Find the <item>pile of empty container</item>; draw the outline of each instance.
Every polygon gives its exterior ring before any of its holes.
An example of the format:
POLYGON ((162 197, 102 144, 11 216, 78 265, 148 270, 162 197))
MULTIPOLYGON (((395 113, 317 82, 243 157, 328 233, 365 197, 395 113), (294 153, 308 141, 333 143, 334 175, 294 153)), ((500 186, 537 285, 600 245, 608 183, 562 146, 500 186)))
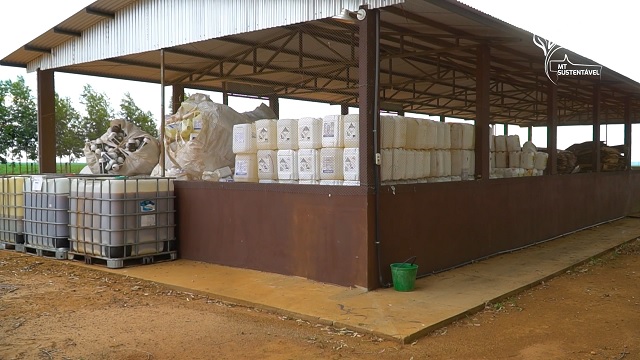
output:
POLYGON ((235 125, 233 131, 233 151, 236 155, 233 181, 242 182, 318 184, 323 185, 359 185, 359 115, 333 115, 320 118, 283 119, 276 120, 268 119, 258 120, 253 123, 235 125))
POLYGON ((518 135, 498 135, 492 137, 490 143, 491 151, 490 155, 491 173, 491 178, 506 178, 528 176, 538 176, 542 175, 547 165, 548 154, 544 152, 539 152, 533 143, 527 141, 522 147, 518 135))
POLYGON ((162 260, 172 260, 177 258, 175 231, 174 189, 172 179, 147 177, 135 178, 108 176, 87 176, 36 175, 3 177, 0 189, 2 210, 0 214, 0 242, 5 249, 12 249, 41 256, 48 256, 63 259, 83 260, 88 263, 100 263, 112 268, 119 268, 131 264, 144 264, 162 260))

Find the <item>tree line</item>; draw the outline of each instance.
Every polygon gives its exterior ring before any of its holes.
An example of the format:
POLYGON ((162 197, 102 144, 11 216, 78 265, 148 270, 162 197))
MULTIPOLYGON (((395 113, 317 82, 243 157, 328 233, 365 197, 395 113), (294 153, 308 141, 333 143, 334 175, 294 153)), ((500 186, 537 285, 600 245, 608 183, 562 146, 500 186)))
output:
MULTIPOLYGON (((81 115, 73 106, 70 98, 55 94, 56 146, 56 156, 61 159, 66 157, 71 163, 84 155, 83 150, 86 140, 94 140, 106 132, 112 119, 119 118, 130 121, 154 137, 158 136, 157 126, 150 111, 144 111, 138 107, 129 93, 125 93, 120 102, 120 108, 117 112, 111 107, 109 98, 104 93, 96 91, 91 85, 86 84, 80 96, 80 102, 85 108, 85 115, 81 115)), ((0 163, 6 164, 10 162, 14 163, 25 157, 29 160, 34 161, 38 158, 37 108, 35 98, 23 77, 19 76, 15 81, 9 80, 0 81, 0 163)))

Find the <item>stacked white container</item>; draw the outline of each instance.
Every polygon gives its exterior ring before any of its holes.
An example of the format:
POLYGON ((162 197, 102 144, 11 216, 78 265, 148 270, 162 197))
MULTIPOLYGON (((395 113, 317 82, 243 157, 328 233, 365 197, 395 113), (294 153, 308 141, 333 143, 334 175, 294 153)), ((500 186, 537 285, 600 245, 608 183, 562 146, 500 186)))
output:
MULTIPOLYGON (((259 177, 258 174, 258 165, 257 150, 258 148, 256 128, 255 124, 236 124, 233 128, 233 135, 232 148, 235 155, 236 153, 234 171, 234 181, 241 182, 257 182, 259 177)), ((261 152, 263 164, 267 164, 265 157, 269 156, 268 150, 274 150, 266 145, 267 135, 274 135, 262 133, 261 150, 267 150, 267 152, 261 152)), ((273 170, 269 171, 268 167, 262 169, 266 171, 263 175, 265 179, 273 176, 268 173, 272 174, 273 170)), ((271 120, 260 120, 262 125, 267 121, 271 120)), ((260 130, 264 132, 264 126, 260 130)))

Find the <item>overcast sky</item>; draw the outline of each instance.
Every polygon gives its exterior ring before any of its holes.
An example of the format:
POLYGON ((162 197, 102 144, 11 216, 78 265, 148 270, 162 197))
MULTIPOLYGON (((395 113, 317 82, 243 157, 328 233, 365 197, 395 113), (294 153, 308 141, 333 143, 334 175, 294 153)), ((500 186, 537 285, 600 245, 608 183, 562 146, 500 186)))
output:
MULTIPOLYGON (((640 48, 638 44, 637 16, 640 12, 640 2, 628 0, 610 0, 606 1, 550 0, 464 0, 471 6, 514 25, 542 36, 640 83, 640 48)), ((0 23, 0 59, 4 57, 94 1, 86 0, 67 0, 63 1, 41 0, 26 0, 22 1, 1 1, 0 13, 5 15, 0 23)), ((56 90, 63 96, 70 97, 76 106, 81 110, 78 99, 84 85, 90 83, 95 89, 108 95, 116 110, 124 92, 129 91, 139 107, 158 115, 160 111, 160 91, 157 85, 135 82, 56 73, 56 90)), ((574 129, 559 133, 558 148, 565 148, 573 143, 590 140, 590 130, 574 129)), ((19 75, 24 75, 28 85, 35 91, 35 74, 27 74, 25 69, 0 67, 0 79, 14 79, 19 75)), ((610 145, 620 144, 622 137, 620 128, 611 127, 608 131, 603 131, 603 137, 607 135, 610 145)), ((232 99, 230 105, 238 111, 248 111, 259 103, 232 99)), ((281 117, 301 117, 293 106, 281 103, 281 117)), ((540 146, 546 146, 546 136, 543 130, 535 130, 534 141, 540 146)), ((326 105, 321 109, 327 113, 339 113, 339 107, 326 105)), ((640 146, 636 145, 633 150, 634 161, 640 161, 640 146)), ((640 143, 640 134, 636 130, 633 138, 636 143, 640 143)), ((213 96, 212 100, 222 102, 221 96, 213 96)), ((524 136, 526 129, 519 133, 524 136)))

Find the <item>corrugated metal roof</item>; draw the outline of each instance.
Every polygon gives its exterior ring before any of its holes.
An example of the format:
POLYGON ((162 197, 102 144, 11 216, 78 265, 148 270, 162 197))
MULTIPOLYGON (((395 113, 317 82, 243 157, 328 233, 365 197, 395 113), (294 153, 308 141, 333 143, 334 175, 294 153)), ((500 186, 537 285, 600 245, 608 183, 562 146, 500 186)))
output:
POLYGON ((80 37, 57 34, 52 29, 26 45, 44 49, 52 49, 50 54, 19 49, 1 61, 15 65, 27 64, 27 71, 32 72, 39 68, 43 70, 175 46, 220 37, 320 19, 338 15, 344 9, 357 10, 360 5, 367 4, 371 9, 401 3, 405 0, 267 0, 257 1, 235 0, 190 0, 98 0, 86 8, 116 15, 114 19, 98 16, 83 9, 59 25, 62 29, 83 33, 80 37))
MULTIPOLYGON (((113 16, 95 23, 79 37, 66 35, 67 41, 35 61, 30 60, 29 71, 40 66, 60 71, 153 82, 160 82, 160 47, 165 49, 165 83, 206 90, 224 90, 257 96, 272 95, 289 98, 355 105, 358 101, 359 79, 358 62, 359 32, 357 23, 344 23, 328 17, 344 7, 354 9, 364 1, 286 1, 280 0, 256 2, 249 6, 240 0, 226 1, 192 0, 187 7, 184 1, 172 0, 117 1, 103 0, 92 4, 95 10, 108 12, 120 6, 113 16), (211 16, 218 11, 236 16, 211 16)), ((475 118, 477 52, 479 44, 490 44, 491 121, 527 125, 544 125, 546 120, 546 90, 550 84, 546 78, 543 52, 532 42, 532 34, 452 0, 374 1, 371 7, 381 6, 380 78, 381 102, 392 109, 471 119, 475 118)), ((610 123, 622 121, 625 98, 630 97, 633 117, 640 118, 640 84, 604 67, 602 79, 566 79, 558 88, 560 124, 589 124, 592 120, 591 102, 595 83, 602 85, 601 119, 610 123)), ((86 13, 65 22, 71 29, 92 16, 86 13)), ((587 64, 591 61, 569 51, 572 60, 587 64)), ((34 56, 32 52, 20 50, 19 55, 34 56)))

